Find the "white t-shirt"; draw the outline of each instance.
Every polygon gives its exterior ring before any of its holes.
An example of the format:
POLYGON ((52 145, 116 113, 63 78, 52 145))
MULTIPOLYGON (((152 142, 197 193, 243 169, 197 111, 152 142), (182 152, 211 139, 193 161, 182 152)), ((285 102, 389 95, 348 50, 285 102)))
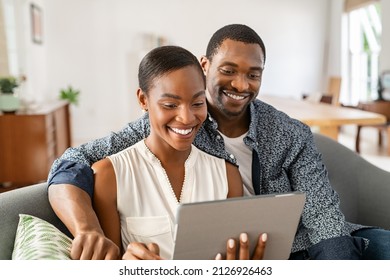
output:
POLYGON ((244 195, 247 196, 255 195, 252 180, 252 149, 246 145, 243 141, 247 133, 235 138, 230 138, 224 135, 220 132, 224 140, 225 144, 226 151, 235 157, 239 166, 239 170, 243 181, 244 187, 244 195))

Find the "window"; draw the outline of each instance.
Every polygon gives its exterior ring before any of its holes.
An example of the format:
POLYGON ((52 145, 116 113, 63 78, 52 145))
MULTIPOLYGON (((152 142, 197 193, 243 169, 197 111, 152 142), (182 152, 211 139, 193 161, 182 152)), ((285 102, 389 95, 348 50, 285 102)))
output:
POLYGON ((360 101, 364 101, 376 99, 378 95, 378 83, 379 55, 381 47, 380 41, 382 28, 381 21, 381 14, 380 3, 375 3, 346 13, 343 19, 343 75, 343 81, 345 81, 344 90, 341 95, 341 103, 348 105, 356 105, 360 101))
POLYGON ((6 55, 3 59, 4 63, 2 65, 3 67, 2 72, 14 76, 19 76, 18 58, 17 39, 16 23, 15 6, 15 1, 4 0, 2 1, 0 0, 0 4, 3 17, 2 16, 3 21, 0 25, 2 28, 3 37, 6 43, 0 44, 1 49, 1 53, 6 55))

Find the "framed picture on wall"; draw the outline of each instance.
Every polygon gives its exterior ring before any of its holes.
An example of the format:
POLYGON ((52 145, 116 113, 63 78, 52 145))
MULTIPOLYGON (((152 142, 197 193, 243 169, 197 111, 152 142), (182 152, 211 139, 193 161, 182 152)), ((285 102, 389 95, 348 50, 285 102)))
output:
POLYGON ((42 44, 43 40, 43 23, 42 12, 40 8, 34 4, 31 4, 30 6, 32 31, 32 41, 37 44, 42 44))

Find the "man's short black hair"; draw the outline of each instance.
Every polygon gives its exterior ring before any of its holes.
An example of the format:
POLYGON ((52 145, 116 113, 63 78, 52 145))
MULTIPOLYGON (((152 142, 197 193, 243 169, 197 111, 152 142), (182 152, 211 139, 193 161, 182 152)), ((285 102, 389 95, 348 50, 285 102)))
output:
POLYGON ((241 24, 230 24, 232 25, 227 25, 216 31, 211 38, 208 44, 206 52, 206 57, 211 61, 213 57, 218 51, 218 50, 222 44, 226 39, 230 39, 235 41, 242 42, 248 44, 258 44, 261 48, 263 52, 264 56, 264 63, 266 58, 266 52, 264 44, 262 40, 258 34, 251 28, 245 25, 241 24))

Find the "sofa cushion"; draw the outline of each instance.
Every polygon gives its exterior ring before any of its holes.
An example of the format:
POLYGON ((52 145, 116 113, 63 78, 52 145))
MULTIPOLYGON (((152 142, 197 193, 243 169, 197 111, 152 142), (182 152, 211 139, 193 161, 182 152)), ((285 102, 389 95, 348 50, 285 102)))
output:
POLYGON ((42 219, 52 224, 72 238, 72 236, 61 221, 58 218, 52 209, 48 199, 47 186, 46 182, 21 188, 1 193, 0 194, 0 260, 10 260, 12 256, 12 252, 14 247, 15 236, 19 219, 19 213, 28 214, 42 219))
POLYGON ((12 255, 12 259, 25 260, 69 260, 70 258, 71 239, 51 224, 41 219, 30 215, 20 214, 19 217, 20 217, 17 229, 13 252, 12 255))

